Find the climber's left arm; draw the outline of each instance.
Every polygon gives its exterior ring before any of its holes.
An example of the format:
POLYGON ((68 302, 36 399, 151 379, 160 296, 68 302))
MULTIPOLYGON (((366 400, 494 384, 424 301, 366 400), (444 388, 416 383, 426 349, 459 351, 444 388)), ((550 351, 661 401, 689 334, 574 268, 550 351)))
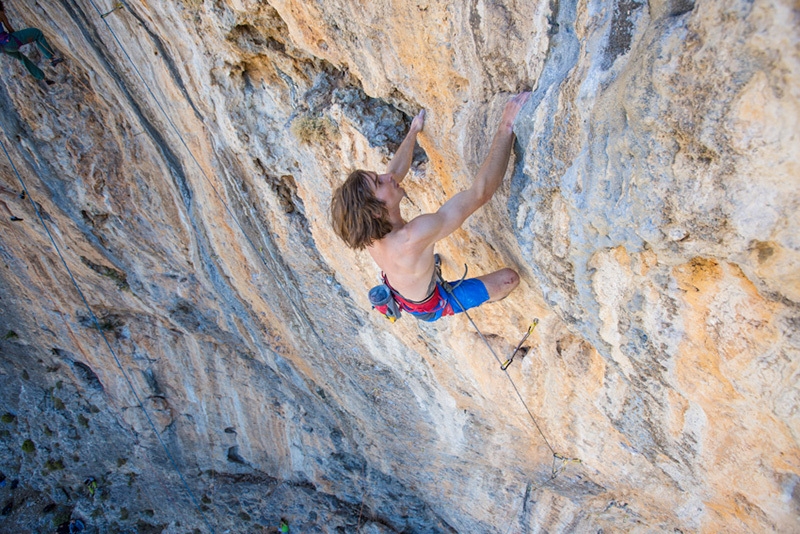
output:
POLYGON ((413 154, 416 142, 416 136, 424 128, 425 112, 423 109, 412 121, 409 131, 388 166, 387 173, 391 174, 396 183, 400 183, 405 177, 408 172, 412 162, 413 154))

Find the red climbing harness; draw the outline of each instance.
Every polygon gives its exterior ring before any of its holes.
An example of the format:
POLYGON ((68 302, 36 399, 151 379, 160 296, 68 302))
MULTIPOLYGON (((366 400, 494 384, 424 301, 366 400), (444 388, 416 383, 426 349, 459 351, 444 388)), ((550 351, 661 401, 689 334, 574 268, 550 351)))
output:
POLYGON ((382 275, 384 283, 390 290, 395 300, 402 309, 420 319, 424 320, 426 316, 431 316, 441 311, 441 315, 452 315, 453 311, 448 302, 446 296, 446 292, 437 279, 433 292, 427 298, 422 301, 412 301, 404 297, 390 285, 385 274, 382 275))

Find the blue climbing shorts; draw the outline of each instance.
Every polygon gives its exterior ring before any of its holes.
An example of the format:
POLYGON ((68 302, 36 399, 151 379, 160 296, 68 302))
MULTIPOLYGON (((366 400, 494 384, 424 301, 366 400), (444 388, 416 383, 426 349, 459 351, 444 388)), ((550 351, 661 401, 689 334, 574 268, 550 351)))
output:
POLYGON ((446 302, 445 306, 440 310, 432 314, 428 317, 416 317, 419 319, 428 322, 432 322, 437 320, 443 316, 453 315, 478 306, 489 300, 489 295, 484 283, 480 280, 476 278, 472 278, 457 282, 450 283, 453 285, 458 284, 453 289, 453 295, 442 288, 441 291, 446 302))

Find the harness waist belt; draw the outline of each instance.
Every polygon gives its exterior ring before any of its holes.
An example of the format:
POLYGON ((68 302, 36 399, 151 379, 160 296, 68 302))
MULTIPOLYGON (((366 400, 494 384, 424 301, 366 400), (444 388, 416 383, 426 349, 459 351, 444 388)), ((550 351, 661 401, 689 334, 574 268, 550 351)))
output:
POLYGON ((396 301, 402 309, 416 316, 416 317, 424 320, 426 316, 432 316, 438 312, 443 310, 447 305, 447 301, 445 296, 445 292, 438 280, 433 291, 425 300, 419 302, 409 300, 404 297, 391 286, 385 274, 383 274, 383 281, 391 291, 396 301))

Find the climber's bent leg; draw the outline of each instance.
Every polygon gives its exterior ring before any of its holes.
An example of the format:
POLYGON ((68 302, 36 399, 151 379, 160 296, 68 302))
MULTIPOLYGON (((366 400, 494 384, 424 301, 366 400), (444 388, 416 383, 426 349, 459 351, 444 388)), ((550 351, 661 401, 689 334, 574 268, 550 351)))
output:
POLYGON ((483 282, 489 295, 488 302, 495 302, 504 298, 519 285, 520 279, 516 271, 509 268, 505 268, 489 274, 478 277, 477 279, 483 282))
POLYGON ((17 31, 12 34, 12 43, 15 37, 23 44, 27 44, 35 42, 42 53, 48 60, 53 58, 55 53, 54 51, 45 38, 41 30, 37 28, 28 28, 17 31))

